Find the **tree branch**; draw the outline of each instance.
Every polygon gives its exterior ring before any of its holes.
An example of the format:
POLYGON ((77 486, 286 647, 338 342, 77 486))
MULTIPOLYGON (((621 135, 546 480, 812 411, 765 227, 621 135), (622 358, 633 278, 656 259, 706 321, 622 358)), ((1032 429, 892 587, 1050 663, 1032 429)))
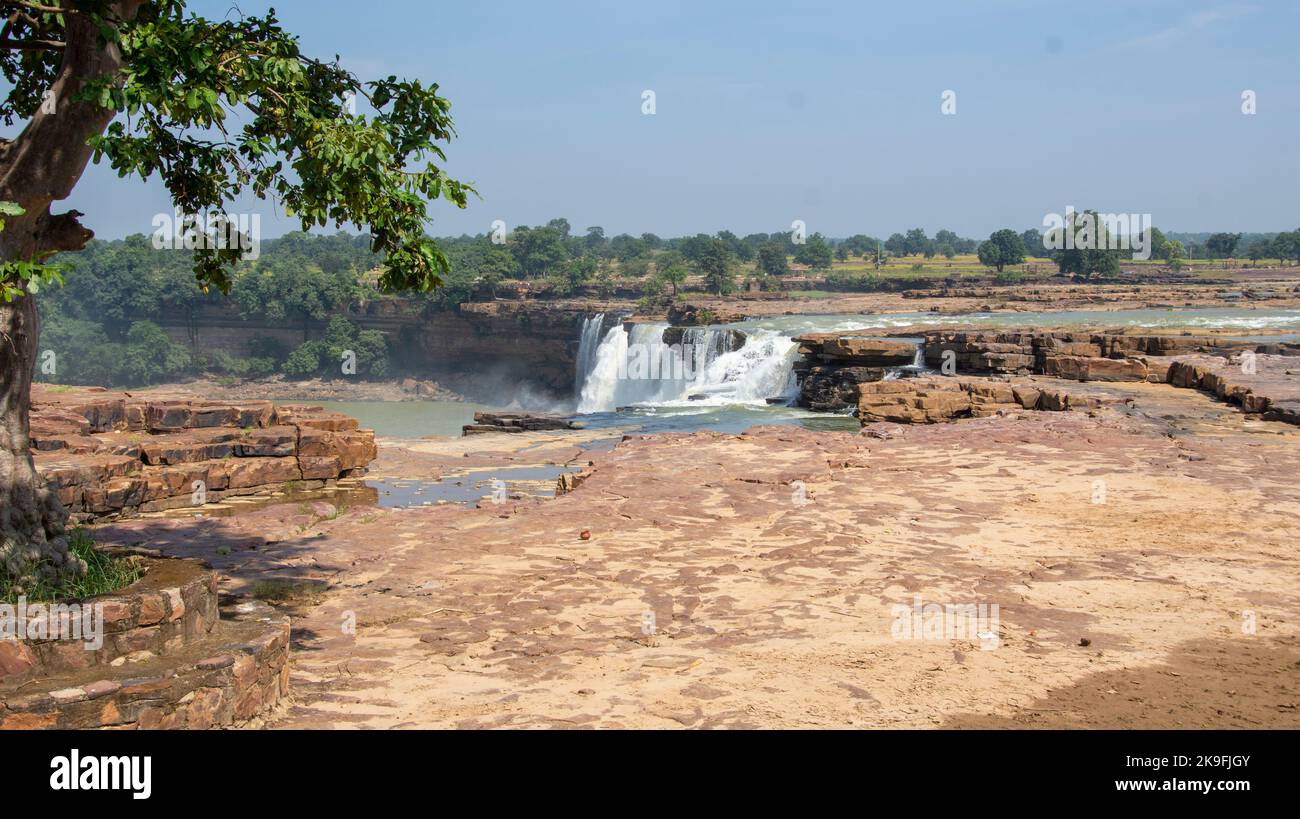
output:
MULTIPOLYGON (((119 79, 123 59, 117 43, 103 41, 97 21, 84 13, 66 17, 65 42, 59 69, 49 89, 52 105, 39 107, 19 136, 0 151, 0 200, 16 202, 26 210, 26 215, 7 220, 6 229, 0 233, 0 259, 32 259, 42 246, 54 247, 76 241, 75 218, 49 216, 50 203, 68 198, 93 154, 87 140, 103 131, 117 114, 114 109, 101 106, 98 101, 78 98, 89 83, 102 78, 119 79), (54 231, 49 239, 41 235, 47 230, 54 231)), ((132 18, 144 0, 119 0, 106 10, 111 16, 122 19, 132 18)), ((49 10, 25 1, 19 5, 41 11, 49 10)))
POLYGON ((59 252, 69 252, 81 250, 94 236, 94 232, 80 224, 79 219, 83 214, 75 210, 70 210, 64 213, 58 214, 44 213, 37 221, 36 228, 37 244, 36 251, 39 256, 59 252))
POLYGON ((9 39, 0 39, 0 50, 21 51, 41 51, 62 50, 66 48, 66 44, 60 41, 46 40, 35 40, 21 41, 9 39))

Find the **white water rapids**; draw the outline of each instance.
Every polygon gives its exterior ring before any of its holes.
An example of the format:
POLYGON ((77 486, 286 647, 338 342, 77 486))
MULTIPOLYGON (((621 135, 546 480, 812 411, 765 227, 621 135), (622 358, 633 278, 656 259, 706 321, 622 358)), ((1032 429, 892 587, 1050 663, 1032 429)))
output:
POLYGON ((765 405, 768 398, 791 397, 796 387, 792 367, 798 346, 789 335, 773 330, 747 330, 742 345, 732 350, 733 331, 720 327, 684 328, 680 345, 666 345, 662 339, 667 323, 637 323, 628 331, 620 320, 607 330, 603 330, 604 316, 595 316, 584 320, 578 354, 577 391, 577 413, 611 412, 623 407, 721 406, 735 404, 765 405))

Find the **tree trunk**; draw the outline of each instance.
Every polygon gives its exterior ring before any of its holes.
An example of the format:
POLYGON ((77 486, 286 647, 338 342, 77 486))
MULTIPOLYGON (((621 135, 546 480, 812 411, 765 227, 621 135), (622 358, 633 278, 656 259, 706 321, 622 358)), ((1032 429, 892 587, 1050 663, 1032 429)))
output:
POLYGON ((11 577, 20 578, 36 575, 49 582, 80 573, 84 568, 75 557, 69 555, 64 529, 66 515, 56 494, 50 491, 36 473, 29 445, 29 420, 30 388, 37 352, 39 321, 33 297, 25 296, 7 304, 0 302, 0 568, 11 577))
MULTIPOLYGON (((84 171, 92 152, 87 140, 103 132, 117 113, 79 95, 90 82, 100 78, 120 79, 123 55, 111 38, 104 38, 97 23, 81 11, 67 14, 61 64, 48 89, 49 105, 42 104, 15 139, 0 139, 0 201, 16 203, 23 209, 22 215, 6 217, 0 236, 0 262, 39 262, 58 252, 80 250, 94 235, 80 224, 76 210, 53 215, 50 204, 67 199, 84 171)), ((54 583, 85 570, 84 564, 69 554, 64 529, 66 515, 56 495, 49 491, 35 471, 29 444, 30 389, 38 348, 39 320, 33 297, 26 294, 9 303, 0 302, 0 573, 22 582, 34 577, 54 583)), ((106 19, 132 19, 143 0, 118 0, 102 8, 106 19)))

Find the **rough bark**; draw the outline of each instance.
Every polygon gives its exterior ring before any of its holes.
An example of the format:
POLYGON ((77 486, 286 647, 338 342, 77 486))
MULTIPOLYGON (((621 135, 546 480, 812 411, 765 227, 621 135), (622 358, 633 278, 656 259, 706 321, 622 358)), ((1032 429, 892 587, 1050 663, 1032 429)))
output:
POLYGON ((29 418, 30 388, 36 355, 38 320, 34 299, 25 296, 11 304, 0 304, 0 568, 13 579, 39 572, 46 581, 55 582, 61 577, 79 572, 80 564, 69 556, 64 531, 65 513, 56 495, 48 490, 36 473, 29 447, 29 418))
MULTIPOLYGON (((0 142, 0 200, 18 203, 26 214, 8 218, 0 235, 0 261, 33 261, 52 253, 81 249, 93 234, 79 224, 77 211, 51 214, 50 204, 68 198, 93 154, 87 140, 103 131, 116 115, 94 102, 74 99, 87 83, 102 77, 118 78, 123 60, 117 46, 100 42, 96 25, 83 14, 67 14, 64 51, 58 74, 50 87, 54 106, 42 106, 16 139, 0 142)), ((39 322, 34 298, 26 295, 8 304, 0 302, 0 570, 20 578, 37 572, 52 582, 84 568, 68 554, 64 529, 66 515, 55 495, 46 489, 35 470, 29 447, 30 388, 38 349, 39 322)), ((133 17, 142 0, 125 0, 112 5, 111 15, 123 20, 133 17)))

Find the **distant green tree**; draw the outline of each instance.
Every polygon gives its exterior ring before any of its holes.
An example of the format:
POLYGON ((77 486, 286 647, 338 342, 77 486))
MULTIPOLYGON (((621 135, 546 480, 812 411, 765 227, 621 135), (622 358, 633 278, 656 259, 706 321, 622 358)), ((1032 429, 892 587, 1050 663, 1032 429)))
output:
POLYGON ((685 283, 690 273, 683 255, 675 251, 666 251, 658 255, 654 260, 655 271, 652 277, 660 287, 667 286, 671 288, 672 297, 676 297, 680 287, 685 283))
POLYGON ((1177 240, 1167 239, 1161 247, 1161 253, 1160 258, 1171 263, 1178 263, 1178 269, 1180 269, 1187 254, 1182 242, 1177 240))
POLYGON ((1118 251, 1112 250, 1108 228, 1095 211, 1073 212, 1062 230, 1073 236, 1073 243, 1063 242, 1064 236, 1048 237, 1054 241, 1060 239, 1061 249, 1054 253, 1061 274, 1073 274, 1088 277, 1117 275, 1120 271, 1118 251))
POLYGON ((1032 256, 1042 258, 1046 257, 1047 251, 1044 246, 1042 234, 1037 228, 1031 228, 1024 231, 1021 235, 1021 240, 1024 247, 1026 256, 1032 256))
POLYGON ((360 290, 355 274, 347 271, 327 272, 315 263, 299 263, 290 256, 275 255, 261 258, 252 270, 244 270, 236 276, 231 293, 244 315, 259 315, 275 321, 294 321, 302 328, 304 341, 308 338, 311 322, 323 320, 357 296, 360 290))
POLYGON ((1011 229, 1001 229, 990 235, 989 239, 979 245, 977 251, 980 262, 986 266, 994 267, 1001 274, 1006 266, 1020 264, 1024 261, 1025 249, 1022 237, 1011 229))
POLYGON ((723 295, 731 292, 734 286, 734 258, 725 241, 715 239, 710 242, 698 263, 699 270, 703 273, 707 289, 716 294, 723 295))
POLYGON ((706 234, 701 233, 694 236, 684 238, 679 241, 677 248, 685 259, 691 264, 698 267, 716 240, 706 234))
POLYGON ((345 355, 355 360, 355 375, 363 378, 380 379, 387 377, 391 371, 387 338, 378 330, 361 330, 352 322, 341 316, 335 316, 330 321, 322 338, 304 342, 289 355, 282 368, 285 374, 295 377, 321 376, 340 377, 346 375, 342 367, 345 355))
POLYGON ((851 255, 862 257, 874 252, 879 241, 863 234, 855 234, 847 239, 842 243, 851 255))
POLYGON ((778 243, 768 242, 760 247, 757 252, 757 269, 761 271, 766 275, 777 277, 787 275, 789 271, 788 262, 784 246, 778 243))
POLYGON ((1214 233, 1206 241, 1206 249, 1212 258, 1226 259, 1231 257, 1241 237, 1241 233, 1214 233))
POLYGON ((722 230, 717 233, 717 238, 726 243, 731 253, 744 263, 753 260, 755 256, 755 249, 730 231, 722 230))
POLYGON ((1277 257, 1284 265, 1288 259, 1300 264, 1300 229, 1293 231, 1279 233, 1270 243, 1272 255, 1277 257))
POLYGON ((832 251, 825 239, 820 233, 814 233, 801 245, 797 245, 794 255, 795 262, 806 265, 813 269, 828 269, 832 266, 833 256, 832 251))
POLYGON ((569 261, 571 255, 565 243, 567 229, 563 231, 554 225, 555 219, 552 224, 544 227, 532 228, 521 226, 512 230, 507 245, 514 256, 521 274, 528 278, 539 278, 549 276, 555 273, 569 261))
POLYGON ((908 231, 905 237, 905 255, 920 255, 925 253, 930 244, 930 242, 923 228, 915 228, 908 231))
POLYGON ((567 295, 591 281, 597 272, 598 262, 593 256, 583 256, 568 260, 565 264, 547 277, 547 281, 551 284, 552 290, 558 295, 567 295))
POLYGON ((1271 253, 1272 243, 1264 240, 1257 240, 1250 245, 1247 250, 1247 256, 1252 262, 1252 266, 1257 265, 1259 261, 1269 257, 1271 253))

